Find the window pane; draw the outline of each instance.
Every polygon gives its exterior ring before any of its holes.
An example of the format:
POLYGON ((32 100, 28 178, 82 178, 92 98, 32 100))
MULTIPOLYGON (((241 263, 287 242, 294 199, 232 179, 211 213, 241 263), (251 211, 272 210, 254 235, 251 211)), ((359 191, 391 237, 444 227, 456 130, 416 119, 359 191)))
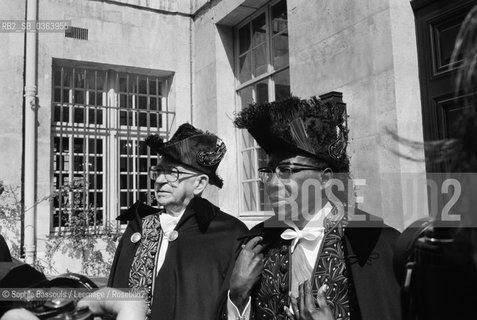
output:
POLYGON ((252 92, 253 87, 251 86, 249 86, 239 91, 240 101, 241 99, 241 105, 242 109, 246 107, 253 102, 253 90, 252 92))
POLYGON ((147 94, 147 80, 145 79, 140 79, 139 82, 139 93, 147 94))
POLYGON ((84 88, 85 76, 85 72, 83 71, 77 71, 77 73, 75 75, 75 82, 74 84, 75 88, 84 88))
POLYGON ((275 100, 281 100, 290 96, 290 80, 289 69, 285 69, 287 70, 282 71, 274 76, 275 88, 275 100))
POLYGON ((90 173, 89 178, 90 188, 93 189, 102 189, 102 175, 100 174, 95 174, 97 175, 91 174, 90 173))
POLYGON ((288 37, 288 33, 284 32, 274 37, 272 42, 273 42, 272 46, 273 64, 275 68, 276 69, 288 65, 289 61, 288 37))
POLYGON ((132 114, 131 112, 121 111, 120 114, 120 125, 123 125, 132 126, 132 114))
POLYGON ((62 109, 62 122, 69 122, 69 109, 71 109, 67 106, 63 106, 62 109))
POLYGON ((139 96, 138 100, 138 104, 137 108, 145 110, 147 110, 147 97, 145 96, 139 96))
POLYGON ((72 71, 71 73, 70 69, 64 68, 63 71, 63 86, 65 87, 69 87, 71 86, 72 76, 72 71))
POLYGON ((249 52, 244 56, 240 57, 239 62, 239 81, 242 83, 246 81, 251 79, 251 53, 249 52))
POLYGON ((104 89, 105 82, 107 78, 105 72, 96 71, 96 80, 95 87, 96 85, 96 90, 103 91, 104 89))
POLYGON ((249 134, 247 130, 240 130, 240 131, 242 138, 242 147, 245 148, 250 148, 254 146, 254 141, 253 137, 249 134))
POLYGON ((83 157, 84 156, 74 156, 74 171, 82 171, 84 170, 83 157))
POLYGON ((262 182, 259 182, 259 186, 260 204, 260 210, 263 211, 271 211, 272 209, 270 201, 268 195, 265 190, 264 185, 262 182))
POLYGON ((141 155, 147 155, 147 146, 145 142, 143 141, 139 141, 138 146, 139 147, 138 154, 141 155))
POLYGON ((263 80, 255 85, 256 95, 256 100, 255 102, 259 104, 264 103, 269 101, 268 92, 268 80, 263 80))
POLYGON ((126 109, 127 107, 127 95, 123 94, 119 94, 119 107, 122 108, 126 109))
POLYGON ((159 115, 157 114, 150 114, 150 127, 153 128, 157 128, 158 126, 158 122, 157 120, 159 115))
POLYGON ((127 89, 127 77, 125 76, 121 76, 119 79, 119 91, 121 92, 125 92, 129 91, 127 89))
POLYGON ((129 207, 130 204, 128 202, 128 193, 126 192, 121 192, 120 195, 120 205, 125 207, 129 207))
POLYGON ((83 141, 85 141, 81 138, 74 138, 74 145, 73 152, 76 153, 83 153, 83 141))
POLYGON ((250 38, 250 24, 246 24, 245 26, 239 29, 239 54, 241 54, 249 50, 250 48, 251 39, 250 38))
POLYGON ((55 86, 60 86, 61 84, 61 68, 55 68, 53 71, 53 82, 55 86))
POLYGON ((84 91, 80 90, 75 90, 75 94, 74 99, 75 97, 75 103, 78 104, 85 104, 85 100, 84 91))
POLYGON ((248 183, 243 183, 243 189, 244 209, 246 211, 255 211, 257 210, 256 201, 256 197, 255 186, 256 182, 246 182, 248 183))
POLYGON ((132 154, 132 143, 125 140, 121 140, 120 143, 120 154, 124 155, 128 154, 132 154))
POLYGON ((147 189, 148 187, 148 176, 146 175, 140 175, 139 178, 139 189, 147 189))
POLYGON ((56 88, 54 90, 54 97, 53 102, 61 102, 61 90, 62 89, 56 88))
POLYGON ((99 208, 103 206, 103 204, 102 193, 98 192, 90 192, 89 195, 89 202, 92 206, 94 208, 99 208))
POLYGON ((140 113, 139 114, 139 126, 146 127, 147 127, 147 113, 142 112, 140 113))
POLYGON ((157 93, 157 88, 156 90, 157 84, 157 83, 156 79, 151 79, 150 77, 149 82, 149 94, 154 95, 158 94, 157 93))
POLYGON ((147 158, 140 158, 139 161, 139 172, 144 172, 144 173, 148 172, 147 158))
POLYGON ((247 150, 242 152, 242 165, 243 179, 246 180, 254 179, 255 178, 257 169, 255 163, 255 152, 252 148, 252 150, 247 150))
POLYGON ((69 103, 71 102, 70 97, 70 90, 66 89, 64 89, 62 90, 63 94, 63 98, 62 102, 65 103, 69 103))
POLYGON ((74 118, 73 122, 76 123, 84 123, 84 109, 80 107, 75 106, 74 109, 74 118))
POLYGON ((267 45, 263 44, 253 50, 253 74, 255 77, 264 73, 267 71, 267 61, 266 46, 267 45))
POLYGON ((54 121, 61 121, 61 106, 58 106, 58 105, 54 107, 54 121))
POLYGON ((129 158, 124 158, 124 157, 120 159, 120 171, 125 172, 131 172, 133 167, 132 163, 133 159, 129 158))
POLYGON ((120 188, 123 189, 132 189, 133 187, 133 182, 134 176, 130 175, 120 175, 120 188), (129 176, 129 180, 128 182, 128 178, 129 176))
POLYGON ((256 46, 266 41, 266 28, 265 17, 265 13, 263 13, 252 21, 252 40, 253 46, 256 46))
POLYGON ((286 1, 284 0, 278 3, 272 7, 272 29, 274 34, 278 33, 287 29, 287 10, 286 1))
POLYGON ((94 165, 97 167, 92 169, 98 171, 103 171, 103 158, 101 156, 97 156, 99 157, 96 157, 96 164, 94 165))
POLYGON ((152 97, 151 99, 150 97, 150 110, 153 111, 157 111, 157 98, 152 97))

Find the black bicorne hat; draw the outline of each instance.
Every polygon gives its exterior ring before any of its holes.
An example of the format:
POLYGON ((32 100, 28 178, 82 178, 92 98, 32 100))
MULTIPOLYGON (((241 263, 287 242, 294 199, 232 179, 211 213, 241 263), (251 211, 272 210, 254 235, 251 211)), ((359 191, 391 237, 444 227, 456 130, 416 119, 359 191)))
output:
POLYGON ((223 186, 223 180, 217 176, 216 172, 217 168, 226 152, 226 147, 223 141, 214 134, 200 130, 188 123, 185 123, 180 126, 170 140, 166 142, 157 134, 148 136, 145 141, 148 146, 154 151, 165 158, 184 165, 207 175, 210 179, 210 183, 220 188, 223 186))
POLYGON ((279 101, 261 104, 252 104, 238 113, 234 122, 236 128, 247 129, 260 146, 267 154, 280 153, 291 153, 300 154, 316 158, 325 162, 336 172, 349 173, 349 161, 346 151, 348 136, 346 106, 342 100, 342 93, 332 92, 317 98, 303 99, 292 97, 279 101))

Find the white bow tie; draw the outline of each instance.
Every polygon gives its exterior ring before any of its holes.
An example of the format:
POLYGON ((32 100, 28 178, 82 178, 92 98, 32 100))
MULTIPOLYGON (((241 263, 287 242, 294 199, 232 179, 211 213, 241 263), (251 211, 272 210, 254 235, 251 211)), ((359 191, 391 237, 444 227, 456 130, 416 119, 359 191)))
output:
POLYGON ((313 231, 303 230, 296 230, 288 229, 284 231, 281 235, 281 238, 285 240, 293 240, 291 246, 291 252, 292 254, 296 246, 300 240, 305 239, 303 240, 313 241, 323 236, 324 231, 324 227, 316 227, 318 228, 313 228, 313 231))

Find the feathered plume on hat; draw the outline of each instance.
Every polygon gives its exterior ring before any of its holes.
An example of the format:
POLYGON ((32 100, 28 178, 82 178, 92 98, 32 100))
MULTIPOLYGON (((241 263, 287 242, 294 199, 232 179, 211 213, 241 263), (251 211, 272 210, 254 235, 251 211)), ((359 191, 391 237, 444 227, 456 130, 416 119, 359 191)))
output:
POLYGON ((214 134, 207 131, 200 130, 188 123, 184 123, 178 128, 176 132, 170 140, 166 142, 157 134, 148 136, 145 141, 149 147, 160 155, 174 161, 185 165, 208 175, 211 184, 215 185, 220 188, 223 186, 223 180, 217 176, 216 171, 227 150, 223 141, 214 134))
POLYGON ((332 92, 319 98, 302 99, 294 97, 279 101, 261 104, 252 104, 237 114, 234 123, 237 128, 247 129, 260 146, 269 155, 275 152, 291 151, 317 158, 327 163, 336 172, 349 173, 349 161, 346 151, 348 136, 346 106, 342 101, 342 93, 332 92))

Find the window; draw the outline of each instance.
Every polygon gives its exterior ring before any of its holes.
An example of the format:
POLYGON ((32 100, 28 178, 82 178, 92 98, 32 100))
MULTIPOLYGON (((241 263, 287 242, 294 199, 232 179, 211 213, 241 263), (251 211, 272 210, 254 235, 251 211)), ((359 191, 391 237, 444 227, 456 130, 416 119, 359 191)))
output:
MULTIPOLYGON (((290 84, 288 46, 287 11, 286 0, 272 2, 238 25, 235 30, 236 40, 236 68, 237 92, 239 103, 239 108, 244 108, 253 102, 260 103, 282 99, 290 95, 290 84)), ((261 212, 271 210, 264 188, 258 177, 258 168, 266 165, 268 159, 264 151, 260 149, 252 137, 244 130, 240 130, 240 156, 239 160, 240 168, 242 197, 241 202, 241 215, 257 215, 261 212)))
POLYGON ((159 133, 167 139, 174 114, 169 110, 165 94, 168 84, 167 79, 154 76, 57 64, 53 68, 52 137, 53 188, 59 193, 53 204, 52 226, 62 229, 74 214, 85 214, 89 225, 95 227, 102 226, 138 200, 154 205, 151 195, 152 182, 147 178, 148 166, 155 164, 155 155, 151 153, 143 141, 150 133, 159 133))

